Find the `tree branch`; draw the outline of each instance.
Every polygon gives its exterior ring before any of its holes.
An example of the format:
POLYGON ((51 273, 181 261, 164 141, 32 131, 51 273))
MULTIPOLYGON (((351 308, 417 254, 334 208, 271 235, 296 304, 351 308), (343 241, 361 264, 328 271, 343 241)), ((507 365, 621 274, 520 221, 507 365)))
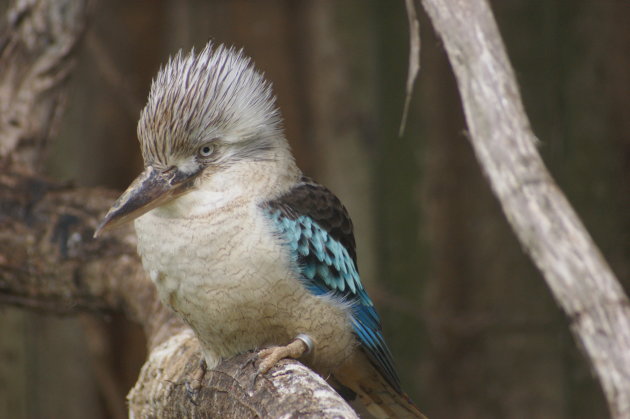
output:
POLYGON ((613 417, 630 417, 630 304, 620 285, 572 208, 549 174, 535 146, 537 142, 524 111, 519 91, 491 10, 485 0, 423 0, 424 5, 443 41, 456 76, 475 153, 520 242, 544 276, 556 299, 569 318, 574 335, 582 345, 602 385, 613 417))
POLYGON ((89 6, 88 0, 60 0, 53 2, 42 0, 17 0, 7 12, 0 34, 0 139, 0 165, 6 168, 10 166, 23 171, 32 171, 40 166, 45 156, 44 150, 49 137, 56 131, 65 103, 65 82, 74 67, 76 47, 84 32, 89 6))
POLYGON ((191 330, 186 329, 170 337, 152 352, 143 368, 138 381, 128 396, 131 413, 136 417, 161 417, 170 418, 193 417, 197 418, 214 417, 231 418, 256 417, 331 417, 356 418, 356 414, 344 401, 321 377, 294 360, 284 360, 264 376, 257 376, 255 363, 256 355, 252 353, 243 354, 225 361, 216 368, 206 373, 203 385, 198 393, 192 395, 187 388, 187 384, 198 365, 200 350, 198 343, 191 330))

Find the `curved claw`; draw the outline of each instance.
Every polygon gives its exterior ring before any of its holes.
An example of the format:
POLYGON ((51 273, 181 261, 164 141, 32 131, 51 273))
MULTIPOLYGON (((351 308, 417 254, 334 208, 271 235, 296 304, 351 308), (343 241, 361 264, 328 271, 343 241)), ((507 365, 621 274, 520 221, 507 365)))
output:
POLYGON ((185 382, 186 391, 189 397, 194 404, 195 402, 195 398, 202 386, 202 381, 206 373, 207 369, 207 365, 204 358, 201 358, 197 369, 192 376, 191 379, 185 382))

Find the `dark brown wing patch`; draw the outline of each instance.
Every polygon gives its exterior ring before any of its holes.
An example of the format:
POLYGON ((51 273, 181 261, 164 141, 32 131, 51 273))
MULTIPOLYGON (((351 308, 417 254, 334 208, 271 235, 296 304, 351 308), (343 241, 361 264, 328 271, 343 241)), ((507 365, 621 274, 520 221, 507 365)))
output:
POLYGON ((287 193, 272 201, 263 204, 272 209, 281 211, 287 217, 295 219, 301 215, 309 216, 322 227, 327 233, 344 246, 357 267, 357 261, 352 222, 346 209, 340 201, 330 190, 307 177, 302 177, 301 182, 287 193))

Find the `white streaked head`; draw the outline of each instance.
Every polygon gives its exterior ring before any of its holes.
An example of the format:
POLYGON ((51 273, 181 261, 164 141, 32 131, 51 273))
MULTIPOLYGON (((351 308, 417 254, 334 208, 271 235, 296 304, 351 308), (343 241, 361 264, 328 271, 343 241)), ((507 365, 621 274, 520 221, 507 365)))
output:
POLYGON ((185 56, 180 51, 161 69, 152 84, 147 104, 141 114, 138 126, 138 135, 146 165, 162 168, 177 166, 181 171, 192 172, 200 167, 200 163, 211 158, 217 163, 229 164, 230 159, 264 158, 265 151, 278 146, 286 147, 281 128, 281 119, 270 84, 241 51, 221 45, 215 48, 210 43, 199 53, 191 52, 185 56))
POLYGON ((132 220, 153 209, 177 202, 183 205, 198 205, 201 185, 211 192, 220 189, 221 193, 202 193, 205 200, 218 198, 224 200, 237 193, 245 184, 252 188, 268 181, 255 170, 251 162, 266 164, 265 173, 281 175, 283 171, 293 176, 299 171, 294 165, 288 144, 282 133, 281 119, 270 84, 254 67, 251 60, 235 49, 222 46, 215 48, 209 43, 201 52, 182 55, 181 51, 161 69, 152 84, 147 104, 141 113, 137 130, 145 165, 145 169, 112 207, 94 234, 132 220))

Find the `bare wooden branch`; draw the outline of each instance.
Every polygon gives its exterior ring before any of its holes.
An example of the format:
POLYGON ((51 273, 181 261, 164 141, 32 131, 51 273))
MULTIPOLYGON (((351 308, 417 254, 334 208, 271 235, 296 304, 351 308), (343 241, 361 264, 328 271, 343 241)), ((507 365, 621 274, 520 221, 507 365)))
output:
POLYGON ((192 396, 187 393, 185 384, 198 364, 199 348, 191 330, 159 302, 153 284, 146 278, 135 250, 135 235, 129 225, 96 241, 92 239, 94 227, 118 194, 101 189, 79 189, 59 185, 34 175, 44 154, 46 144, 54 132, 63 108, 64 85, 73 67, 75 47, 82 36, 89 2, 78 0, 18 0, 10 9, 0 36, 0 221, 0 304, 17 306, 57 314, 72 314, 80 311, 103 312, 120 312, 143 325, 148 340, 149 358, 129 399, 131 412, 136 416, 182 417, 194 412, 197 417, 239 417, 258 413, 261 417, 278 416, 356 417, 355 413, 322 378, 296 361, 284 362, 254 382, 255 367, 250 354, 227 360, 215 371, 208 372, 199 393, 192 396))
POLYGON ((491 11, 485 0, 423 0, 424 5, 443 41, 456 76, 475 153, 519 240, 543 274, 556 299, 569 317, 574 335, 582 345, 602 385, 613 417, 630 417, 630 304, 620 285, 572 208, 549 174, 535 146, 537 142, 525 113, 513 72, 491 11))
POLYGON ((50 135, 55 132, 64 108, 64 83, 74 67, 75 56, 74 51, 84 30, 89 6, 89 0, 58 0, 54 2, 42 0, 19 0, 14 3, 7 13, 0 34, 0 110, 0 164, 5 168, 10 165, 27 172, 39 167, 45 154, 43 149, 50 135))
POLYGON ((257 417, 305 417, 356 418, 356 413, 326 383, 323 379, 296 361, 290 360, 283 361, 264 376, 256 376, 255 354, 251 353, 240 355, 224 362, 217 368, 206 373, 200 391, 192 393, 188 382, 198 366, 200 347, 191 330, 185 329, 173 335, 153 350, 143 368, 138 381, 128 396, 131 413, 136 417, 157 417, 170 418, 193 417, 200 418, 211 417, 232 418, 257 417))
POLYGON ((414 0, 405 0, 409 29, 409 44, 408 71, 405 93, 405 99, 403 108, 403 112, 399 129, 399 136, 402 137, 405 129, 411 100, 414 85, 420 69, 420 48, 421 44, 419 19, 418 19, 414 0))
POLYGON ((94 190, 63 187, 39 178, 10 174, 0 175, 0 199, 3 211, 0 220, 0 303, 60 314, 69 314, 81 311, 104 312, 123 312, 131 319, 144 325, 149 336, 159 327, 148 321, 151 317, 165 318, 152 286, 145 276, 135 249, 135 235, 130 227, 122 228, 102 240, 93 240, 92 234, 99 219, 115 197, 115 192, 98 189, 94 190))

